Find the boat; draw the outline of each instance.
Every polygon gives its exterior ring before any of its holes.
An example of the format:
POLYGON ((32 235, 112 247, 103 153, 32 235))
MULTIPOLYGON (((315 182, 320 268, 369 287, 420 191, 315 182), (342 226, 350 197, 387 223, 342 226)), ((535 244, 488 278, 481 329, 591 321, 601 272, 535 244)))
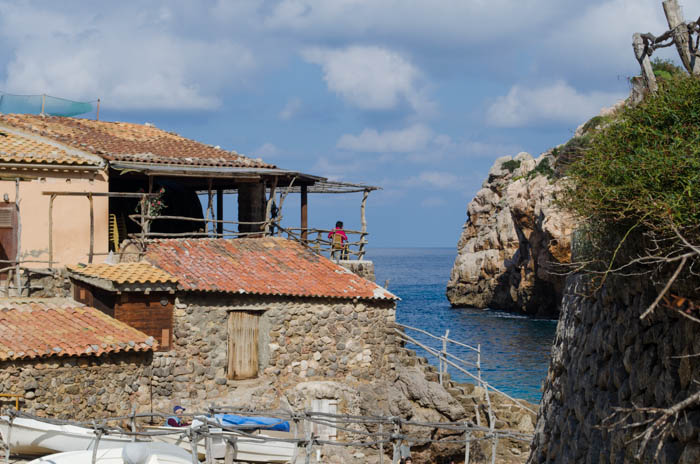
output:
MULTIPOLYGON (((94 429, 90 428, 65 424, 57 424, 24 417, 16 417, 12 419, 7 416, 0 416, 0 434, 12 453, 31 456, 44 455, 51 453, 85 450, 90 450, 94 448, 96 440, 96 434, 94 429)), ((121 448, 127 443, 132 441, 131 437, 118 434, 100 436, 98 449, 121 448)))
MULTIPOLYGON (((209 425, 208 430, 211 440, 209 447, 212 453, 212 458, 224 459, 226 455, 227 442, 235 443, 232 452, 232 458, 239 461, 273 463, 289 463, 296 453, 296 442, 282 440, 295 438, 292 434, 284 431, 266 430, 254 430, 243 433, 227 430, 217 427, 220 423, 200 416, 199 420, 195 418, 190 426, 176 428, 167 426, 148 427, 144 429, 152 432, 164 432, 160 434, 155 434, 150 437, 155 441, 172 444, 191 452, 190 435, 190 430, 200 428, 206 421, 209 425)), ((197 442, 197 454, 200 459, 205 459, 207 446, 206 440, 203 436, 197 442)))
POLYGON ((177 446, 163 443, 143 442, 129 442, 120 447, 103 449, 99 448, 95 451, 87 450, 64 452, 48 455, 29 462, 29 464, 93 464, 93 453, 95 453, 95 464, 194 464, 191 454, 177 446))

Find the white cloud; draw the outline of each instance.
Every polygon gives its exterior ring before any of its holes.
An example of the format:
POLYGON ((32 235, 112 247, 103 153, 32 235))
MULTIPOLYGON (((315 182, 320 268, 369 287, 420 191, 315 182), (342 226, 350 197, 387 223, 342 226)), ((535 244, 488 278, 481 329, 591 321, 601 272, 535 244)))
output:
POLYGON ((268 141, 254 151, 253 156, 259 156, 264 158, 268 157, 272 158, 277 156, 281 153, 277 146, 269 142, 268 141))
POLYGON ((434 133, 430 128, 420 124, 416 124, 401 130, 379 132, 374 129, 366 128, 359 135, 346 134, 341 137, 336 144, 337 148, 354 151, 367 152, 412 152, 424 149, 434 137, 434 133))
POLYGON ((284 107, 279 114, 279 118, 286 121, 292 119, 301 110, 302 106, 302 100, 297 97, 291 97, 287 102, 284 107))
POLYGON ((552 123, 578 124, 599 113, 603 107, 610 106, 627 96, 619 93, 599 92, 581 93, 561 80, 552 85, 529 89, 516 84, 511 88, 507 95, 499 97, 487 110, 486 119, 489 124, 500 127, 521 127, 543 122, 552 123))
POLYGON ((3 4, 0 19, 0 36, 13 50, 13 55, 6 67, 3 89, 11 93, 46 93, 73 99, 90 100, 100 97, 106 107, 118 109, 168 109, 199 110, 216 108, 220 105, 219 91, 241 82, 258 67, 254 53, 247 46, 229 38, 213 36, 202 38, 182 33, 178 28, 181 18, 175 18, 173 11, 165 7, 145 11, 136 5, 110 6, 100 14, 45 8, 38 14, 29 4, 20 3, 15 5, 3 4))
POLYGON ((451 172, 439 171, 423 171, 416 176, 410 177, 402 181, 401 184, 406 187, 417 187, 430 188, 440 190, 451 190, 463 188, 463 182, 460 178, 451 172))
POLYGON ((310 48, 303 50, 302 55, 306 61, 321 66, 326 84, 330 90, 338 94, 349 103, 359 108, 369 110, 385 110, 394 109, 404 102, 417 112, 431 112, 433 105, 425 96, 422 74, 412 63, 401 55, 391 50, 375 46, 352 46, 344 49, 310 48))

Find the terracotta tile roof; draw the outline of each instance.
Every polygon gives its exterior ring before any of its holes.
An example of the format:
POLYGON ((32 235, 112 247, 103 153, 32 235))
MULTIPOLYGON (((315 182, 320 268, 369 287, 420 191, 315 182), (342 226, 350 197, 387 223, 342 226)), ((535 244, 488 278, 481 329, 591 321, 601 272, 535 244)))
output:
POLYGON ((10 299, 0 301, 0 360, 49 357, 50 356, 97 356, 108 353, 127 351, 152 351, 157 342, 151 337, 95 309, 67 299, 10 299))
POLYGON ((148 243, 145 259, 179 278, 180 285, 186 290, 269 295, 284 295, 312 297, 378 299, 397 299, 397 297, 375 283, 360 277, 326 258, 312 252, 296 242, 280 238, 262 238, 232 239, 189 239, 157 240, 148 243))
POLYGON ((191 140, 147 124, 143 125, 131 123, 99 121, 77 118, 20 114, 0 115, 0 123, 45 137, 78 149, 92 153, 108 160, 177 165, 265 168, 275 168, 261 161, 191 140))
POLYGON ((93 264, 85 266, 69 266, 68 269, 75 274, 88 277, 108 280, 118 284, 134 284, 157 283, 177 283, 177 278, 158 268, 146 262, 136 262, 132 263, 106 264, 93 264))
POLYGON ((17 163, 53 164, 72 165, 98 165, 96 161, 53 145, 28 137, 24 137, 20 135, 2 131, 0 127, 0 162, 17 163))

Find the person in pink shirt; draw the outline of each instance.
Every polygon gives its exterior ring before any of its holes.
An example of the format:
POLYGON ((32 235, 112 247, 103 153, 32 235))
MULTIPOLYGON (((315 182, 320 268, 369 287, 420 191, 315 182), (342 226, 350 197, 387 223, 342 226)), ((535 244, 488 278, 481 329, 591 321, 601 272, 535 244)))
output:
POLYGON ((332 240, 332 245, 331 258, 333 258, 336 252, 340 252, 340 259, 347 259, 347 246, 346 244, 348 240, 347 236, 343 228, 343 221, 336 221, 335 228, 328 233, 328 238, 332 240))

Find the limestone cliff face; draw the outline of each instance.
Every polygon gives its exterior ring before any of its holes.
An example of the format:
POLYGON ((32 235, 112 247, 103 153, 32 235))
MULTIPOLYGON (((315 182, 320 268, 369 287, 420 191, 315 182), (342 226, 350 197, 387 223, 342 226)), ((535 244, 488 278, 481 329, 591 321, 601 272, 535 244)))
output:
POLYGON ((535 159, 525 152, 516 156, 499 158, 492 167, 486 180, 468 207, 468 218, 458 244, 458 253, 447 288, 447 297, 452 305, 499 309, 541 316, 552 316, 558 314, 565 279, 557 265, 570 262, 570 238, 573 227, 573 220, 554 205, 557 193, 562 187, 562 181, 553 181, 546 175, 548 166, 554 166, 554 157, 548 152, 535 159))

